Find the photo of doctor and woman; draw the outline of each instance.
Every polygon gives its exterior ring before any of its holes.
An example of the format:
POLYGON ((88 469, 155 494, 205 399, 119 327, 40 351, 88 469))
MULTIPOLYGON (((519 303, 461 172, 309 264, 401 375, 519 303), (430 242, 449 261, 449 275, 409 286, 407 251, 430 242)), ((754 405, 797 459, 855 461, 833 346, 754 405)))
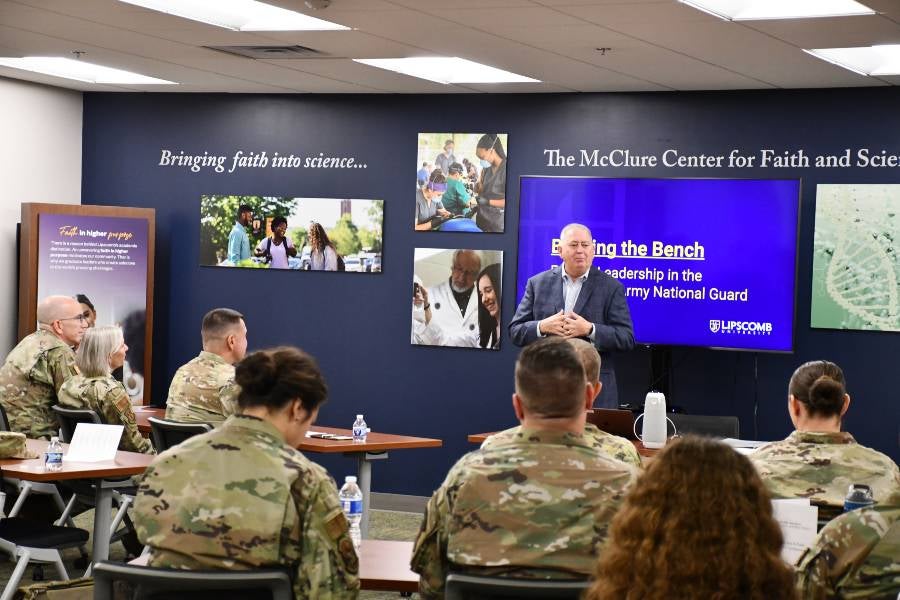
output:
POLYGON ((501 316, 502 252, 490 250, 416 248, 413 283, 411 343, 417 345, 446 346, 497 350, 500 346, 502 334, 501 316))

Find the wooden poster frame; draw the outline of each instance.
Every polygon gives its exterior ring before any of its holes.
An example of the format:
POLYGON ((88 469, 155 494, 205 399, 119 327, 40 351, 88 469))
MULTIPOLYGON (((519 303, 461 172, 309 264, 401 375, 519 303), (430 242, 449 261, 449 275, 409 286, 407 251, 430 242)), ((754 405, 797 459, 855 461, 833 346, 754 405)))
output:
POLYGON ((36 314, 37 303, 39 240, 39 215, 71 215, 89 217, 110 217, 146 219, 148 224, 147 244, 146 318, 145 329, 143 405, 148 405, 151 399, 153 304, 155 243, 155 209, 90 205, 74 205, 43 203, 21 203, 21 223, 19 265, 18 308, 18 342, 35 331, 37 319, 36 314))

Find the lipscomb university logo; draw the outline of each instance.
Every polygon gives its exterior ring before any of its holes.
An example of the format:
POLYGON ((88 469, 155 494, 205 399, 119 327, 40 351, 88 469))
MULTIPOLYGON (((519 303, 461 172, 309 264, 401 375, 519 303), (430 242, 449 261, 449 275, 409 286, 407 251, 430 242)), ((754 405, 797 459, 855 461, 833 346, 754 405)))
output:
POLYGON ((711 319, 709 322, 709 328, 712 333, 716 333, 720 330, 721 324, 721 320, 711 319))

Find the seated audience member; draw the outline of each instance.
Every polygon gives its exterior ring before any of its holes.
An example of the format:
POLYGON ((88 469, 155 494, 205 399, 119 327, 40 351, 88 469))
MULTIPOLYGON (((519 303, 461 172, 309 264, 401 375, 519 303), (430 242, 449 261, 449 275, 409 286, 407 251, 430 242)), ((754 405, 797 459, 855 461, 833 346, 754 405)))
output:
POLYGON ((446 183, 446 190, 443 195, 441 201, 444 208, 453 215, 468 215, 470 208, 470 200, 473 200, 468 193, 462 180, 463 166, 459 163, 454 163, 450 165, 446 183))
POLYGON ((779 557, 783 540, 780 527, 773 517, 770 495, 749 460, 723 444, 707 438, 689 436, 671 441, 648 465, 613 520, 606 545, 601 550, 594 584, 586 596, 586 600, 706 600, 714 598, 733 600, 778 600, 795 598, 792 569, 779 557))
POLYGON ((126 390, 122 383, 112 376, 111 372, 123 365, 128 347, 125 343, 121 328, 114 326, 104 326, 87 329, 76 353, 76 361, 80 374, 68 379, 59 390, 59 405, 65 408, 94 410, 107 424, 124 426, 119 445, 120 450, 153 454, 154 449, 150 440, 142 436, 137 426, 135 415, 126 390))
POLYGON ((11 430, 23 433, 29 438, 41 438, 48 439, 58 431, 58 422, 51 408, 58 400, 57 395, 60 388, 67 379, 78 373, 73 348, 80 343, 87 325, 80 306, 76 299, 65 296, 50 296, 41 301, 37 307, 38 330, 22 339, 9 354, 0 371, 0 401, 7 414, 11 430))
POLYGON ((135 523, 139 539, 150 548, 149 566, 169 568, 243 570, 283 566, 297 570, 293 577, 295 597, 324 599, 357 598, 359 586, 357 558, 335 484, 325 469, 309 460, 295 449, 303 440, 327 395, 327 387, 314 359, 296 348, 283 347, 252 353, 236 366, 236 379, 241 389, 238 400, 242 413, 231 416, 218 429, 193 437, 161 454, 144 473, 135 504, 135 523))
POLYGON ((537 578, 584 579, 591 574, 599 546, 605 538, 607 527, 637 475, 635 467, 599 454, 583 434, 586 412, 593 400, 593 388, 587 385, 584 370, 575 349, 561 338, 547 338, 530 345, 521 352, 516 365, 513 407, 523 427, 517 435, 467 454, 452 467, 443 484, 430 499, 413 551, 411 569, 421 575, 419 589, 424 598, 442 598, 446 575, 450 570, 474 574, 537 578))
POLYGON ((835 518, 822 529, 812 547, 806 550, 797 563, 797 583, 798 591, 804 600, 825 600, 834 598, 873 599, 894 600, 900 592, 900 504, 877 506, 850 511, 835 518))
POLYGON ((235 405, 238 389, 234 382, 234 364, 245 356, 247 345, 247 329, 241 313, 227 308, 218 308, 210 311, 204 316, 201 327, 203 349, 198 356, 177 370, 169 387, 165 418, 172 421, 220 423, 237 410, 235 405))
POLYGON ((792 375, 789 386, 788 406, 790 418, 796 429, 785 440, 764 445, 750 456, 774 498, 809 498, 812 503, 819 506, 819 519, 829 519, 841 513, 849 486, 855 483, 870 485, 877 503, 900 503, 900 473, 896 464, 887 456, 857 443, 850 433, 841 431, 841 421, 850 404, 850 396, 846 393, 844 376, 839 366, 827 361, 811 361, 799 367, 792 375))
MULTIPOLYGON (((641 466, 641 458, 634 445, 627 439, 603 431, 592 424, 586 423, 584 429, 584 436, 587 441, 602 454, 639 467, 641 466)), ((599 379, 600 364, 601 360, 597 348, 585 340, 577 338, 571 338, 566 341, 572 345, 580 357, 591 391, 592 402, 599 394, 602 385, 599 379)), ((482 449, 487 448, 497 443, 505 442, 514 437, 521 435, 522 425, 495 434, 487 438, 482 444, 482 449)))

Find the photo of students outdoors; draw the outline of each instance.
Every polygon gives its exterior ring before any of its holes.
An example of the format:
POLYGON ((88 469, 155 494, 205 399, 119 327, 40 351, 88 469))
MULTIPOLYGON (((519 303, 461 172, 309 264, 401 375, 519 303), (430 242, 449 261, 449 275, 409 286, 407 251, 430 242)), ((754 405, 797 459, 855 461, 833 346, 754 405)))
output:
POLYGON ((499 350, 503 331, 501 317, 502 251, 459 249, 454 250, 423 248, 417 248, 415 252, 413 286, 411 344, 499 350))
POLYGON ((375 273, 382 271, 383 200, 203 195, 200 204, 200 264, 208 266, 375 273))
POLYGON ((414 225, 416 231, 481 232, 500 233, 504 232, 504 218, 506 194, 507 154, 507 133, 420 133, 418 137, 415 216, 414 225))

